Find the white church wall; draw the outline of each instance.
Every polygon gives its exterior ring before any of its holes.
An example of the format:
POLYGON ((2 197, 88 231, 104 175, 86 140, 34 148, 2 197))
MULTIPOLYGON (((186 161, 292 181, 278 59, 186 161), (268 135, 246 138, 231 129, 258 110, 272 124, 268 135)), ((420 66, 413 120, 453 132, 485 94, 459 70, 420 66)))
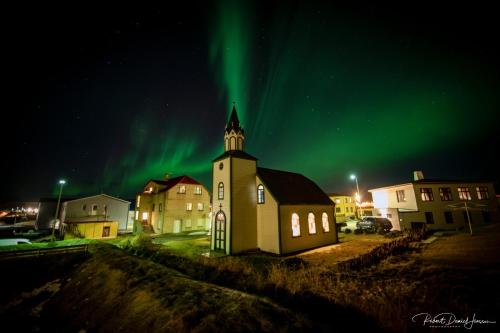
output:
POLYGON ((257 204, 257 232, 258 246, 260 250, 271 253, 280 254, 279 247, 279 227, 278 204, 272 195, 261 180, 257 176, 256 181, 256 186, 261 184, 264 185, 264 204, 257 204))

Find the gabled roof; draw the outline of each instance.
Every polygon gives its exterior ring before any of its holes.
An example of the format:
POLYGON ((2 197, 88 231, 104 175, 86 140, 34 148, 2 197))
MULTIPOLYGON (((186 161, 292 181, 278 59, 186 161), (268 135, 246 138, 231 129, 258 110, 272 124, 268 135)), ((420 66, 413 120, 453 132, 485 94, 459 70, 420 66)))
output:
POLYGON ((225 132, 228 133, 230 133, 232 129, 233 130, 236 132, 240 132, 243 134, 244 134, 244 130, 241 128, 239 120, 237 114, 236 109, 234 103, 233 106, 229 121, 228 122, 226 125, 225 132))
POLYGON ((257 161, 257 158, 254 157, 243 151, 239 150, 231 150, 224 152, 224 153, 213 160, 213 162, 224 159, 225 158, 230 156, 242 159, 252 160, 257 161))
POLYGON ((77 201, 102 196, 115 200, 120 201, 125 203, 129 203, 131 202, 122 199, 105 194, 98 194, 96 195, 85 197, 80 198, 71 200, 67 200, 67 202, 77 201))
POLYGON ((493 183, 490 181, 479 181, 457 180, 450 180, 428 179, 422 179, 420 180, 412 181, 410 182, 391 185, 386 186, 372 189, 369 190, 369 192, 387 189, 398 187, 414 185, 425 184, 473 184, 478 183, 482 184, 493 183))
POLYGON ((257 173, 260 178, 276 200, 281 204, 285 204, 298 205, 302 204, 315 205, 333 205, 333 203, 327 195, 311 180, 301 174, 264 168, 257 168, 257 173))
POLYGON ((153 182, 159 185, 166 186, 163 188, 161 188, 159 192, 162 192, 167 191, 178 184, 190 184, 203 185, 190 177, 183 175, 185 176, 180 176, 176 177, 166 180, 155 180, 153 179, 147 182, 153 182))

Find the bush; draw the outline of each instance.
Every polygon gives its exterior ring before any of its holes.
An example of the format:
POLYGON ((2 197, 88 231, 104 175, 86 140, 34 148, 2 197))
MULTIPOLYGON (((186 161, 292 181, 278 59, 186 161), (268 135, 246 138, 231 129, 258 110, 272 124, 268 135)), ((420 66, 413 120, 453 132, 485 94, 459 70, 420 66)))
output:
POLYGON ((348 234, 352 232, 352 230, 348 228, 345 228, 344 231, 344 233, 348 234))

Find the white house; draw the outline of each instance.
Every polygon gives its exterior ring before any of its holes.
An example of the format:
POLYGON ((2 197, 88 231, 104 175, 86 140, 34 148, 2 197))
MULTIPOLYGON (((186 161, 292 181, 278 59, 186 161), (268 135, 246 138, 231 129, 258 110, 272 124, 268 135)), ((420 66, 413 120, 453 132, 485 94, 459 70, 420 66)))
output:
POLYGON ((129 221, 129 212, 130 202, 125 200, 104 194, 99 194, 93 196, 67 201, 62 204, 61 216, 61 220, 63 223, 69 221, 73 222, 89 220, 87 221, 114 221, 118 222, 118 231, 126 231, 129 221))
POLYGON ((493 182, 471 182, 452 180, 446 180, 424 179, 422 171, 414 172, 414 181, 370 190, 374 201, 375 214, 390 219, 395 230, 410 229, 425 224, 428 229, 454 229, 468 225, 469 220, 473 223, 487 223, 497 218, 498 207, 496 203, 493 182))

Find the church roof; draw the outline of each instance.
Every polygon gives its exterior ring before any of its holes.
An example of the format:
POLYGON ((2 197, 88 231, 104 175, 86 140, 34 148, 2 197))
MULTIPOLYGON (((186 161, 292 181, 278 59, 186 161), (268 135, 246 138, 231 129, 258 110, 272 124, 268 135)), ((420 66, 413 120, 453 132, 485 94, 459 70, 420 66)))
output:
POLYGON ((159 191, 159 192, 163 192, 168 190, 176 185, 180 183, 185 184, 193 184, 202 185, 202 184, 195 180, 189 177, 184 175, 184 176, 175 177, 167 180, 150 180, 150 182, 153 182, 159 185, 166 186, 159 191))
POLYGON ((327 195, 311 180, 301 174, 264 168, 257 168, 257 174, 274 197, 280 204, 286 204, 297 205, 301 204, 318 205, 333 205, 333 203, 327 195))
POLYGON ((228 133, 232 131, 230 130, 235 130, 233 131, 238 132, 240 131, 243 135, 244 133, 244 131, 240 125, 236 110, 234 103, 233 106, 229 121, 228 122, 226 125, 225 132, 228 133))
POLYGON ((258 159, 243 151, 239 150, 231 150, 225 152, 213 160, 213 162, 224 159, 225 158, 230 156, 233 157, 239 158, 241 159, 254 160, 256 161, 258 159))

